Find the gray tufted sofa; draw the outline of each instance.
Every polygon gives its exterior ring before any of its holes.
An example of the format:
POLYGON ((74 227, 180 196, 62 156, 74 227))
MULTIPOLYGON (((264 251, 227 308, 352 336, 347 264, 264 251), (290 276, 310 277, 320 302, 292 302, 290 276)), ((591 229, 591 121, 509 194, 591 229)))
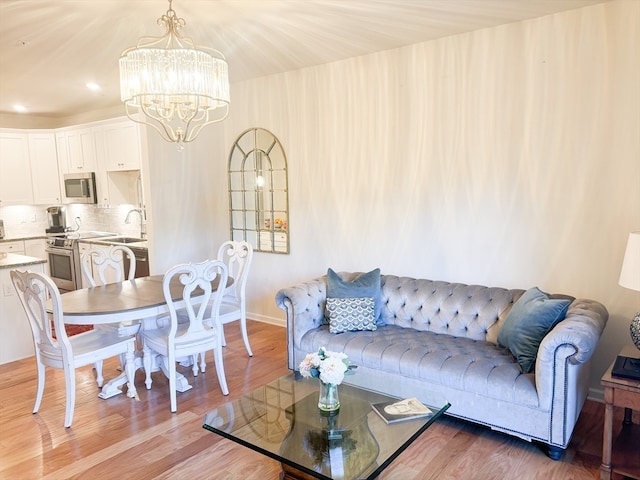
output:
MULTIPOLYGON (((326 276, 279 291, 276 296, 276 305, 287 313, 288 367, 295 371, 306 354, 324 345, 327 349, 346 353, 352 363, 358 365, 357 374, 348 377, 348 383, 402 397, 420 396, 423 391, 439 391, 451 404, 447 414, 484 425, 498 431, 547 445, 549 457, 560 459, 571 438, 574 427, 588 392, 590 361, 608 318, 608 312, 601 303, 584 299, 573 300, 565 319, 546 335, 540 346, 534 373, 524 374, 510 352, 497 344, 498 332, 508 311, 524 291, 387 275, 381 275, 382 299, 381 325, 376 330, 331 334, 323 319, 326 297, 326 276)), ((341 272, 340 276, 349 282, 358 275, 341 272)))

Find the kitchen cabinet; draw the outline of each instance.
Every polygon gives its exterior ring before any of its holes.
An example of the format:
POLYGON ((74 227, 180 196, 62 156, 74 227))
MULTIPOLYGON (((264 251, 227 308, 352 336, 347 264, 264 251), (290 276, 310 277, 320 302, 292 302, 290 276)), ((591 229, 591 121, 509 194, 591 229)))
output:
MULTIPOLYGON (((10 272, 13 267, 22 270, 27 270, 43 273, 43 264, 35 264, 23 265, 17 264, 7 268, 0 268, 0 364, 11 362, 34 355, 34 343, 29 321, 10 277, 10 272)), ((7 243, 0 243, 0 247, 7 243)))
POLYGON ((98 206, 106 206, 128 204, 137 205, 142 204, 140 167, 141 163, 141 150, 139 130, 138 125, 127 119, 112 121, 93 127, 97 166, 96 180, 98 193, 98 206))
POLYGON ((21 132, 4 131, 0 133, 0 206, 17 205, 28 205, 33 203, 33 190, 31 174, 31 166, 29 158, 29 145, 27 133, 21 132))
POLYGON ((141 150, 139 130, 138 125, 130 120, 124 120, 102 126, 103 146, 103 153, 106 165, 106 171, 140 170, 141 161, 141 150))
POLYGON ((37 205, 46 204, 59 204, 61 201, 61 195, 58 162, 55 135, 52 133, 28 133, 29 156, 32 175, 33 197, 33 203, 37 205))
POLYGON ((23 240, 15 240, 17 241, 0 242, 0 253, 10 253, 24 255, 26 254, 23 240))
POLYGON ((44 264, 44 272, 46 275, 50 275, 50 271, 49 267, 48 260, 48 256, 46 252, 46 240, 43 238, 39 238, 35 239, 28 239, 24 240, 24 249, 25 255, 46 260, 48 261, 44 264))
POLYGON ((69 173, 92 172, 96 172, 96 158, 93 134, 91 128, 81 128, 77 129, 64 130, 63 135, 64 148, 67 156, 66 160, 68 167, 66 171, 69 173))

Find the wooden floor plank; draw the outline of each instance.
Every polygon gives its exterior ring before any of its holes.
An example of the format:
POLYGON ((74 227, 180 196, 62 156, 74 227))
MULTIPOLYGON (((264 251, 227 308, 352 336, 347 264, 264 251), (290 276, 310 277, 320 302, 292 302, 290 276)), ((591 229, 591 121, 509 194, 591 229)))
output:
MULTIPOLYGON (((250 320, 248 328, 254 357, 248 357, 237 326, 231 323, 225 330, 228 345, 223 352, 230 395, 224 397, 220 390, 212 356, 207 356, 207 371, 194 379, 189 369, 180 367, 192 384, 193 390, 178 394, 178 413, 170 413, 168 382, 160 372, 154 373, 152 390, 146 390, 142 371, 136 375, 139 402, 122 395, 105 400, 98 399, 94 371, 89 367, 77 370, 77 402, 72 429, 63 428, 65 397, 64 379, 60 371, 48 370, 44 399, 39 414, 31 415, 36 389, 35 366, 33 357, 0 366, 0 479, 158 479, 268 480, 278 478, 280 468, 277 462, 202 429, 203 416, 211 410, 287 373, 286 362, 286 336, 283 328, 250 320)), ((378 478, 382 480, 449 479, 488 480, 509 478, 551 480, 578 480, 597 479, 602 445, 603 404, 587 400, 575 430, 574 437, 564 458, 557 462, 548 458, 538 446, 452 417, 444 417, 434 424, 391 464, 378 478)), ((117 375, 117 359, 104 363, 105 377, 117 375)), ((623 411, 615 409, 616 430, 620 428, 623 411)), ((636 413, 633 421, 640 421, 636 413)))

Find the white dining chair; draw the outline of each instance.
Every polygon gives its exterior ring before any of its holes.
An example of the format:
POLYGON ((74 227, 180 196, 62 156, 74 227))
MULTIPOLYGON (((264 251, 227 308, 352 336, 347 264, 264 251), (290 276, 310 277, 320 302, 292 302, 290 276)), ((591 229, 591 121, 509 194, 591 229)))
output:
MULTIPOLYGON (((109 246, 94 246, 83 252, 80 259, 82 274, 89 286, 93 287, 135 279, 136 263, 135 256, 132 250, 124 245, 111 245, 109 246), (128 257, 129 268, 125 271, 124 256, 128 257)), ((114 332, 124 336, 137 334, 140 327, 140 321, 131 321, 119 323, 114 318, 114 323, 97 325, 93 328, 107 332, 114 332)), ((96 362, 95 367, 98 376, 102 378, 102 362, 96 362)), ((120 368, 124 368, 124 358, 121 356, 120 368)))
MULTIPOLYGON (((157 329, 145 329, 141 331, 143 347, 143 360, 146 373, 146 387, 150 390, 152 381, 151 377, 152 363, 156 358, 169 380, 171 411, 177 412, 176 389, 176 361, 182 358, 191 357, 194 376, 198 374, 198 366, 196 358, 199 353, 213 350, 218 379, 222 393, 227 396, 229 392, 227 385, 221 349, 221 335, 222 329, 219 317, 219 310, 222 296, 228 277, 227 267, 223 262, 207 260, 201 263, 182 264, 173 267, 163 277, 163 290, 169 313, 169 324, 157 329), (175 277, 184 285, 182 299, 178 302, 173 301, 170 290, 170 283, 175 277), (176 303, 187 315, 187 321, 179 322, 176 303), (209 307, 211 312, 210 324, 203 323, 205 312, 209 307), (221 287, 213 291, 212 281, 217 281, 221 287)), ((205 366, 201 364, 202 372, 205 366)))
POLYGON ((124 245, 111 245, 107 246, 94 246, 84 252, 81 257, 81 269, 84 277, 90 287, 94 287, 111 283, 120 282, 134 279, 136 266, 135 256, 132 250, 128 247, 124 245), (129 260, 129 270, 125 272, 124 262, 125 254, 129 260))
MULTIPOLYGON (((75 369, 122 354, 126 356, 125 370, 129 388, 135 390, 133 383, 135 371, 133 366, 135 345, 135 336, 120 336, 116 333, 93 330, 69 337, 66 335, 62 311, 62 302, 58 288, 48 276, 35 272, 12 270, 10 276, 29 321, 33 337, 38 377, 37 393, 33 413, 38 413, 44 393, 46 367, 63 369, 65 378, 66 402, 64 426, 71 427, 75 404, 75 369), (47 313, 47 300, 51 302, 52 314, 47 313)), ((98 386, 102 386, 103 380, 98 378, 98 386)))
MULTIPOLYGON (((224 329, 224 325, 235 321, 239 321, 243 340, 249 356, 253 356, 248 337, 246 313, 246 286, 253 256, 253 249, 250 243, 243 241, 226 241, 219 247, 218 254, 218 260, 224 262, 227 267, 229 274, 234 280, 233 286, 225 292, 220 308, 220 321, 224 329)), ((226 347, 226 342, 223 329, 222 336, 222 344, 226 347)))

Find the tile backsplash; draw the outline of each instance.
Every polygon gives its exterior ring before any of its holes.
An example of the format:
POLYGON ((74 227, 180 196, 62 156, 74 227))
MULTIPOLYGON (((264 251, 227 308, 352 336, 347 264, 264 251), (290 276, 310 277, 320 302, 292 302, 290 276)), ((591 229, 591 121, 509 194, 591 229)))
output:
MULTIPOLYGON (((65 205, 67 227, 72 230, 89 231, 105 231, 138 237, 140 233, 140 218, 138 213, 131 215, 131 224, 125 224, 125 217, 130 210, 137 207, 133 205, 120 205, 116 207, 105 208, 91 205, 72 204, 74 205, 65 205)), ((49 223, 46 210, 49 205, 25 206, 0 206, 0 219, 4 220, 5 239, 29 236, 44 235, 49 223)))

